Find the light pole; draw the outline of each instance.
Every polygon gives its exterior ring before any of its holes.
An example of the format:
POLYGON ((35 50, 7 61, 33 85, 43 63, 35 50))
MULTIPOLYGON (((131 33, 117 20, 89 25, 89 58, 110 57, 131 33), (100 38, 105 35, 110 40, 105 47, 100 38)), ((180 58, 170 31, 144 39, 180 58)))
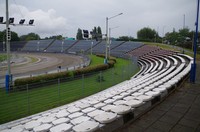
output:
POLYGON ((4 40, 3 42, 3 52, 6 51, 5 46, 6 42, 4 40))
POLYGON ((92 54, 92 53, 93 41, 91 43, 91 56, 92 54))
POLYGON ((63 52, 64 48, 63 49, 64 43, 64 39, 62 42, 61 52, 63 52))
POLYGON ((166 26, 163 26, 163 34, 162 41, 162 45, 164 42, 164 31, 166 26))
POLYGON ((195 83, 196 79, 196 51, 198 36, 198 28, 199 14, 199 0, 198 0, 197 5, 197 13, 195 25, 196 25, 196 31, 194 41, 194 54, 193 63, 191 65, 191 71, 190 78, 190 82, 195 83))
POLYGON ((108 47, 109 49, 108 58, 110 58, 110 52, 111 42, 111 38, 110 40, 111 36, 111 30, 114 29, 119 28, 119 26, 115 26, 117 27, 109 28, 109 43, 108 47))
POLYGON ((185 29, 185 13, 183 16, 183 29, 185 29))
POLYGON ((6 51, 6 44, 5 39, 6 33, 4 33, 3 36, 3 46, 2 44, 3 48, 3 52, 6 51))
POLYGON ((19 23, 20 24, 15 24, 14 22, 14 18, 10 18, 9 20, 9 15, 8 0, 6 0, 6 22, 3 22, 3 17, 1 17, 1 21, 0 24, 6 24, 6 42, 7 58, 7 72, 5 77, 6 77, 5 81, 6 89, 7 93, 10 88, 12 81, 11 69, 10 62, 10 48, 11 32, 9 26, 9 25, 18 26, 33 26, 34 21, 32 18, 29 22, 29 24, 24 24, 25 20, 26 19, 22 19, 19 23))
POLYGON ((9 86, 5 86, 8 88, 6 90, 8 91, 10 87, 10 83, 12 82, 11 72, 10 63, 10 40, 8 36, 9 36, 9 31, 10 33, 9 29, 10 31, 9 26, 9 19, 8 4, 8 0, 6 0, 6 42, 7 56, 7 67, 8 67, 7 71, 8 69, 7 73, 6 78, 8 82, 7 85, 9 86))
POLYGON ((40 51, 40 41, 38 41, 37 44, 37 51, 40 51))
POLYGON ((123 14, 124 13, 120 13, 116 15, 108 18, 107 16, 106 19, 106 44, 105 48, 106 46, 105 58, 104 63, 107 64, 108 58, 108 47, 109 43, 108 30, 108 21, 113 18, 114 18, 123 14))

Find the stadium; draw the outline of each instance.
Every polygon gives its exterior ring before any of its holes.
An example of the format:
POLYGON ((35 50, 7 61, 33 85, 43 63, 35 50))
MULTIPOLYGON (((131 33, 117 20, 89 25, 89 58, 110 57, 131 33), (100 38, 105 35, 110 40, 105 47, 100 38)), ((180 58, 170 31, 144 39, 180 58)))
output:
POLYGON ((32 1, 32 3, 22 0, 20 6, 14 0, 10 3, 6 0, 4 2, 0 2, 0 24, 5 25, 5 29, 0 27, 0 46, 0 132, 117 132, 142 131, 146 132, 179 131, 200 131, 200 122, 199 105, 200 101, 199 80, 200 67, 199 58, 199 40, 200 38, 198 34, 199 0, 197 4, 197 18, 195 23, 196 31, 191 31, 192 28, 191 23, 194 17, 191 12, 194 12, 194 2, 189 3, 184 1, 178 2, 147 2, 130 1, 122 2, 118 1, 84 2, 71 1, 41 2, 32 1), (180 28, 179 16, 181 11, 186 12, 183 16, 183 27, 180 28), (107 18, 108 12, 115 14, 118 11, 122 12, 107 18), (118 30, 119 26, 113 26, 120 21, 122 28, 118 30), (78 29, 76 37, 66 37, 69 36, 74 36, 74 29, 78 29), (101 26, 106 28, 104 35, 101 30, 101 26), (137 38, 130 36, 134 34, 137 29, 137 38), (91 25, 101 25, 93 28, 90 31, 91 25), (159 32, 159 26, 162 27, 162 36, 159 32), (102 19, 106 20, 103 26, 102 25, 102 19), (15 31, 20 32, 20 38, 15 31), (179 10, 178 12, 177 7, 184 7, 179 10), (148 27, 157 27, 157 30, 148 27), (19 24, 15 22, 20 18, 19 24), (117 21, 109 21, 114 18, 117 21), (38 33, 27 33, 31 31, 38 33), (5 15, 1 12, 5 10, 5 15), (29 18, 29 23, 25 20, 29 18), (118 36, 122 34, 127 36, 118 36), (190 21, 185 24, 186 20, 190 21), (172 33, 169 28, 173 29, 172 33), (177 32, 175 28, 179 29, 177 32))
MULTIPOLYGON (((140 70, 134 75, 127 78, 123 81, 117 84, 111 86, 105 90, 101 89, 98 93, 85 97, 81 99, 75 98, 76 101, 39 113, 1 125, 1 131, 5 131, 9 130, 14 131, 49 131, 47 130, 53 131, 57 130, 64 131, 72 130, 75 131, 112 131, 122 126, 128 122, 137 118, 163 100, 172 92, 183 83, 188 76, 190 71, 193 58, 189 57, 188 55, 182 54, 176 51, 166 50, 156 46, 146 45, 140 42, 113 41, 110 50, 110 56, 127 59, 131 62, 134 68, 129 68, 131 72, 139 66, 140 70)), ((63 41, 55 40, 41 40, 38 47, 34 46, 39 42, 36 39, 35 41, 23 42, 11 42, 11 51, 22 60, 20 62, 17 58, 13 64, 22 63, 22 67, 25 67, 31 63, 34 63, 34 70, 30 73, 31 68, 20 73, 16 73, 16 78, 21 76, 24 77, 29 77, 59 72, 66 71, 66 68, 70 70, 80 69, 89 66, 91 60, 84 55, 89 54, 105 54, 105 41, 93 41, 93 45, 91 47, 92 40, 83 40, 79 41, 67 40, 63 41), (33 62, 27 61, 21 58, 32 58, 38 58, 33 62), (62 66, 61 71, 57 71, 57 66, 62 66), (69 62, 71 65, 62 62, 76 60, 73 62, 69 62), (44 61, 49 66, 45 70, 46 65, 43 66, 44 61)), ((24 111, 10 119, 14 119, 18 116, 21 117, 38 111, 31 108, 32 102, 34 96, 27 98, 22 99, 26 101, 26 104, 24 104, 28 111, 24 115, 24 111)), ((7 106, 6 110, 13 109, 17 114, 17 108, 12 108, 7 106)), ((5 121, 6 115, 1 115, 1 122, 5 121)), ((28 92, 35 92, 35 89, 30 88, 28 92)), ((45 84, 49 83, 56 87, 49 79, 49 82, 45 82, 45 84)), ((25 92, 23 90, 15 92, 25 92)), ((58 84, 61 85, 65 80, 58 84)), ((42 100, 47 99, 43 97, 42 100)), ((2 110, 5 107, 1 107, 2 110)))

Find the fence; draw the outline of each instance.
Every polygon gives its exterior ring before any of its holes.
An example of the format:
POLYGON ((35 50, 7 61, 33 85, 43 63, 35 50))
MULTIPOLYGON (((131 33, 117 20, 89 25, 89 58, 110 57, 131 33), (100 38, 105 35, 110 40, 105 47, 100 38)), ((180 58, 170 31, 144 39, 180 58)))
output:
MULTIPOLYGON (((20 78, 31 77, 41 75, 54 73, 68 71, 76 70, 77 69, 82 68, 89 65, 91 61, 89 57, 87 55, 79 54, 78 56, 82 58, 83 62, 79 64, 69 67, 62 66, 64 67, 60 68, 62 67, 58 68, 58 67, 56 68, 55 66, 55 69, 52 69, 49 71, 48 72, 44 70, 43 72, 39 71, 41 72, 35 72, 34 74, 20 75, 20 74, 16 76, 14 74, 13 76, 13 80, 20 78)), ((3 75, 0 74, 0 89, 4 87, 5 87, 5 75, 1 74, 3 75)), ((7 70, 7 64, 2 65, 2 63, 0 63, 0 73, 3 73, 1 72, 7 70)), ((15 54, 12 56, 16 56, 15 54)))
POLYGON ((24 90, 19 91, 14 86, 13 90, 6 94, 4 89, 1 89, 0 94, 0 124, 13 120, 20 118, 52 108, 66 104, 93 94, 103 90, 121 82, 128 79, 134 75, 138 70, 138 66, 132 63, 126 65, 122 65, 107 70, 94 73, 87 74, 71 78, 63 78, 55 80, 52 80, 46 83, 47 85, 35 84, 29 85, 27 84, 24 88, 24 90), (43 87, 36 88, 32 88, 36 85, 39 85, 43 87))

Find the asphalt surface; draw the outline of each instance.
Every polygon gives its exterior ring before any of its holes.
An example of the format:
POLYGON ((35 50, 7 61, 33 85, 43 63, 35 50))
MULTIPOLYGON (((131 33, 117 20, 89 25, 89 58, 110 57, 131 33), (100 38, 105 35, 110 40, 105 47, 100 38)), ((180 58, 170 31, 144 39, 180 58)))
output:
POLYGON ((162 102, 138 119, 126 125, 122 128, 117 130, 116 132, 200 132, 200 62, 198 62, 197 67, 197 72, 196 83, 194 84, 189 82, 189 78, 186 82, 170 95, 162 102))
MULTIPOLYGON (((79 56, 64 54, 60 54, 42 53, 29 53, 25 54, 16 54, 14 55, 19 57, 11 60, 16 62, 14 63, 12 63, 11 66, 11 72, 13 76, 13 78, 22 77, 29 77, 33 75, 37 75, 49 73, 53 71, 57 71, 59 69, 56 67, 61 66, 62 68, 62 70, 67 70, 67 68, 74 67, 74 66, 82 64, 84 62, 83 58, 82 58, 79 56), (32 62, 31 58, 33 58, 37 61, 33 62, 32 62)), ((5 65, 0 66, 0 87, 4 85, 4 81, 7 70, 7 64, 5 65)))

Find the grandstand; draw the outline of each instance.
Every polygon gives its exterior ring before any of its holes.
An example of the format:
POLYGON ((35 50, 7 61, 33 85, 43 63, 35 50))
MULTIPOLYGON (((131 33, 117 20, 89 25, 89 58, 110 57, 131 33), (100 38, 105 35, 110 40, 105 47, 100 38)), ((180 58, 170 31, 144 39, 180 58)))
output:
MULTIPOLYGON (((96 53, 105 53, 106 45, 106 41, 101 41, 100 43, 93 47, 93 52, 96 53)), ((115 47, 124 43, 124 41, 112 41, 111 44, 111 48, 109 49, 111 49, 115 47)))
POLYGON ((68 51, 69 48, 77 43, 77 41, 73 40, 56 40, 51 44, 50 43, 49 47, 47 47, 46 52, 58 53, 62 53, 63 52, 68 51))
MULTIPOLYGON (((10 42, 10 49, 11 51, 21 51, 22 48, 25 46, 26 43, 26 41, 14 41, 14 42, 10 42)), ((3 43, 2 42, 0 42, 0 52, 2 52, 4 48, 6 50, 6 45, 3 45, 3 43), (5 46, 5 47, 4 47, 5 46)))
POLYGON ((101 53, 104 53, 105 51, 106 46, 105 48, 106 44, 106 41, 101 41, 101 42, 94 46, 93 47, 93 52, 95 53, 99 53, 97 54, 101 53))
POLYGON ((2 52, 4 48, 3 42, 0 42, 0 52, 2 52))
POLYGON ((18 42, 17 40, 16 42, 12 42, 10 43, 10 47, 11 51, 21 51, 21 49, 25 46, 27 42, 25 41, 20 41, 18 42))
POLYGON ((91 49, 91 46, 94 46, 99 43, 98 41, 90 40, 81 40, 77 42, 78 43, 74 45, 67 51, 70 52, 78 53, 82 52, 86 52, 91 49))
POLYGON ((158 47, 146 45, 144 45, 140 47, 136 50, 129 51, 127 54, 138 57, 149 54, 155 52, 159 50, 161 50, 162 53, 164 51, 162 50, 158 47))
MULTIPOLYGON (((189 73, 193 59, 186 55, 171 51, 161 49, 157 47, 146 46, 140 43, 125 42, 127 43, 118 43, 118 46, 112 48, 111 52, 114 54, 127 54, 131 56, 138 56, 138 63, 141 68, 139 72, 130 79, 118 84, 98 93, 63 106, 56 108, 8 123, 0 126, 0 131, 48 131, 76 131, 74 132, 83 131, 112 131, 137 118, 163 100, 175 89, 182 83, 189 73)), ((103 41, 94 46, 94 51, 97 53, 103 53, 105 48, 105 41, 103 41)), ((60 47, 55 48, 56 44, 60 45, 61 41, 57 41, 53 47, 51 52, 60 51, 60 47)), ((74 42, 69 44, 72 50, 76 43, 74 42)), ((71 51, 78 51, 77 46, 71 51)), ((88 47, 89 43, 86 47, 88 47)))
POLYGON ((120 57, 124 54, 130 51, 131 50, 133 50, 142 46, 143 46, 143 44, 138 42, 126 42, 112 49, 111 50, 111 55, 120 57))
MULTIPOLYGON (((89 53, 91 50, 91 46, 92 48, 93 53, 97 53, 104 54, 105 52, 106 41, 102 41, 86 40, 82 40, 78 41, 74 40, 57 40, 49 39, 47 40, 33 40, 26 42, 11 42, 11 51, 16 51, 35 52, 41 52, 60 53, 64 52, 67 53, 81 53, 79 52, 89 53)), ((112 41, 110 47, 110 54, 114 56, 120 57, 131 50, 135 50, 134 49, 142 46, 142 44, 141 43, 133 42, 115 41, 112 41)), ((0 43, 0 51, 3 51, 3 43, 0 43)))
POLYGON ((22 51, 34 52, 38 52, 43 51, 55 40, 51 39, 48 39, 50 40, 34 40, 28 41, 24 47, 23 46, 22 51))
POLYGON ((131 50, 133 50, 142 46, 144 44, 137 42, 126 42, 121 45, 111 50, 111 54, 120 54, 118 53, 123 54, 124 54, 130 51, 131 50))

